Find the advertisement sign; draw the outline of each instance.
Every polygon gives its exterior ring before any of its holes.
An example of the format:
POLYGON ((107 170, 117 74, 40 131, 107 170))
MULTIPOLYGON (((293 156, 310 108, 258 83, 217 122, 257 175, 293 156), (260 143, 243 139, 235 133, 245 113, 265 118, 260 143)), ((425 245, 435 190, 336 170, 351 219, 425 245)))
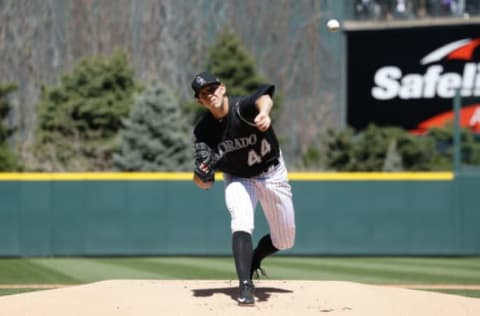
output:
POLYGON ((474 130, 480 132, 480 24, 421 26, 347 31, 347 124, 357 129, 362 129, 371 123, 381 126, 399 126, 416 133, 422 133, 432 126, 441 126, 453 120, 453 99, 458 88, 462 97, 461 124, 474 130))

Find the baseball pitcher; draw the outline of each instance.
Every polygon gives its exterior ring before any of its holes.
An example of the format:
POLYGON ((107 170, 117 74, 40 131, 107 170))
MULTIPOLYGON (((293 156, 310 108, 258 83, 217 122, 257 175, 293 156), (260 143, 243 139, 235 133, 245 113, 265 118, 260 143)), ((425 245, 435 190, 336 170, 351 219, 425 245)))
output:
POLYGON ((273 105, 272 97, 276 88, 272 85, 264 85, 251 95, 235 97, 227 95, 227 87, 214 75, 208 72, 202 72, 194 77, 191 86, 198 103, 209 110, 194 128, 195 144, 195 158, 194 181, 200 188, 209 189, 215 181, 215 171, 222 171, 224 175, 226 205, 231 215, 232 249, 239 282, 239 304, 254 304, 254 286, 251 278, 257 270, 263 271, 260 266, 262 259, 280 250, 293 247, 295 236, 295 224, 291 188, 288 182, 286 169, 277 138, 271 125, 270 111, 273 105), (254 227, 254 211, 259 201, 268 223, 270 232, 259 240, 257 247, 253 251, 252 234, 254 227))

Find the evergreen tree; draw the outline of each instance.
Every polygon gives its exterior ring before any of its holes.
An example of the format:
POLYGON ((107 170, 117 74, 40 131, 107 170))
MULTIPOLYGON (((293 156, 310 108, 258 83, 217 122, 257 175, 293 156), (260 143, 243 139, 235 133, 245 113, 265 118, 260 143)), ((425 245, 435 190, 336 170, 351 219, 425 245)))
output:
MULTIPOLYGON (((433 159, 432 165, 435 170, 451 170, 453 167, 453 158, 454 146, 453 142, 454 134, 454 129, 452 125, 449 125, 441 128, 434 128, 430 129, 425 137, 428 137, 432 139, 436 145, 436 153, 433 159)), ((474 134, 467 128, 462 128, 460 131, 460 145, 462 164, 476 166, 480 166, 480 141, 476 139, 474 134)))
POLYGON ((326 168, 335 170, 339 171, 346 170, 352 170, 355 159, 353 156, 354 140, 354 130, 350 128, 346 128, 348 129, 338 131, 331 129, 327 130, 327 139, 326 164, 326 168))
POLYGON ((239 37, 234 33, 226 32, 221 35, 214 46, 210 49, 207 62, 207 69, 218 76, 227 86, 229 95, 245 95, 253 92, 262 84, 267 81, 257 73, 254 57, 249 53, 242 43, 239 37))
POLYGON ((135 104, 128 119, 124 121, 125 127, 121 133, 121 149, 114 157, 114 164, 117 169, 125 171, 192 171, 192 158, 193 144, 189 125, 173 93, 160 84, 156 83, 145 90, 142 94, 135 98, 135 104))
POLYGON ((127 56, 117 49, 111 57, 95 56, 83 59, 75 68, 72 73, 64 76, 59 86, 42 89, 41 101, 38 106, 38 129, 35 150, 42 170, 57 171, 97 171, 110 169, 112 164, 112 155, 118 145, 118 131, 121 126, 121 120, 128 115, 133 99, 133 94, 136 89, 133 77, 133 71, 128 63, 127 56))
MULTIPOLYGON (((342 130, 328 130, 326 140, 326 150, 324 154, 315 147, 308 148, 302 158, 303 166, 310 169, 317 168, 324 168, 337 171, 437 171, 452 170, 453 164, 453 126, 447 126, 440 128, 432 128, 424 135, 413 135, 400 128, 392 127, 379 127, 372 124, 365 129, 357 132, 350 128, 342 130)), ((468 128, 462 128, 460 136, 462 165, 473 167, 480 166, 480 136, 473 134, 468 128)))
POLYGON ((7 95, 17 89, 16 85, 12 84, 0 84, 0 171, 4 172, 7 171, 18 171, 20 168, 18 164, 17 159, 15 155, 10 149, 8 145, 8 137, 13 133, 14 129, 7 127, 4 121, 8 116, 10 109, 10 105, 7 99, 7 95))
MULTIPOLYGON (((215 44, 211 47, 207 58, 206 69, 219 77, 219 78, 227 87, 227 94, 233 96, 247 95, 253 92, 263 84, 268 83, 266 79, 257 72, 254 57, 246 49, 240 39, 235 33, 225 32, 219 36, 215 44)), ((191 102, 184 106, 190 114, 192 112, 194 122, 202 112, 206 111, 195 102, 191 102)), ((277 93, 274 97, 274 106, 272 110, 272 117, 275 117, 281 107, 281 96, 277 93)))
POLYGON ((402 170, 419 171, 424 171, 435 170, 434 159, 435 161, 435 143, 431 138, 412 135, 402 129, 393 127, 379 127, 372 124, 362 131, 355 133, 352 129, 348 129, 341 131, 330 130, 328 134, 326 158, 326 168, 338 171, 398 171, 402 170))

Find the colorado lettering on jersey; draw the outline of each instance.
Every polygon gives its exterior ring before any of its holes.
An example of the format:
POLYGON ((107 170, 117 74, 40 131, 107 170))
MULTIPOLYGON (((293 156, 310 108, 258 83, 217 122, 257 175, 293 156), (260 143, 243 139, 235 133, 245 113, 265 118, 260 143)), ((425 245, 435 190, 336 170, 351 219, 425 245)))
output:
POLYGON ((225 140, 221 142, 217 145, 217 152, 222 156, 230 152, 234 151, 251 146, 254 146, 257 142, 257 135, 255 134, 251 134, 250 136, 237 138, 230 140, 225 140))
POLYGON ((231 96, 228 98, 229 108, 227 115, 221 120, 217 119, 208 111, 195 127, 194 132, 196 141, 206 142, 211 147, 220 158, 215 170, 239 177, 248 178, 256 176, 262 173, 273 165, 278 164, 280 153, 278 141, 274 131, 271 127, 266 131, 259 131, 253 123, 253 119, 258 112, 255 101, 262 95, 273 95, 274 85, 265 85, 249 96, 231 96))

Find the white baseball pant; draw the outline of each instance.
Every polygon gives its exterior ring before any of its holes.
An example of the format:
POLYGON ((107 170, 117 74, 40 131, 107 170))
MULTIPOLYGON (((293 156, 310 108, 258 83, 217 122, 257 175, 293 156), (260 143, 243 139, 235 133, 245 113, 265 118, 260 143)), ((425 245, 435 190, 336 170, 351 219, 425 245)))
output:
POLYGON ((283 159, 280 157, 278 165, 263 173, 258 176, 250 178, 244 178, 238 177, 228 174, 224 174, 225 188, 225 196, 226 204, 231 216, 231 228, 232 232, 241 231, 245 231, 252 234, 254 229, 254 213, 259 200, 269 226, 271 238, 274 246, 279 250, 286 249, 293 247, 295 238, 295 219, 291 188, 287 176, 287 171, 283 159))

